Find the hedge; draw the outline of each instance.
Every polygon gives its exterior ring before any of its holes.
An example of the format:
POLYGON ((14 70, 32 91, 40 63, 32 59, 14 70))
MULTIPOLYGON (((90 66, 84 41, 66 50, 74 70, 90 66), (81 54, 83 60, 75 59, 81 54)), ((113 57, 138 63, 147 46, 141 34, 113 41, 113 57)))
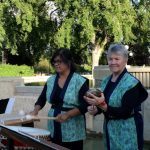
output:
POLYGON ((0 64, 0 75, 1 77, 4 76, 2 77, 7 76, 33 76, 34 74, 34 69, 32 67, 25 65, 18 66, 18 65, 3 64, 0 64))

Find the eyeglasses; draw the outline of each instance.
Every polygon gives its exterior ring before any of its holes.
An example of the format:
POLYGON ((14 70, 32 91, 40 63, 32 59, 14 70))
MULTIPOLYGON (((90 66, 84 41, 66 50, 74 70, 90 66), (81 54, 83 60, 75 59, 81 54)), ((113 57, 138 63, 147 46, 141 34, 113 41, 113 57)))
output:
POLYGON ((56 65, 59 65, 64 61, 60 60, 54 60, 52 64, 54 65, 58 64, 56 65))

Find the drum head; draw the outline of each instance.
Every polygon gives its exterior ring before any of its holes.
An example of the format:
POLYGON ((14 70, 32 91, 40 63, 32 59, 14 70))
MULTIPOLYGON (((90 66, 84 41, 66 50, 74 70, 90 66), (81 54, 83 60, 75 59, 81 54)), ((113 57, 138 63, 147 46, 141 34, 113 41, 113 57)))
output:
POLYGON ((49 136, 50 134, 51 133, 47 130, 38 128, 27 127, 17 126, 7 126, 8 128, 14 131, 19 132, 26 133, 33 136, 37 137, 38 136, 49 136))

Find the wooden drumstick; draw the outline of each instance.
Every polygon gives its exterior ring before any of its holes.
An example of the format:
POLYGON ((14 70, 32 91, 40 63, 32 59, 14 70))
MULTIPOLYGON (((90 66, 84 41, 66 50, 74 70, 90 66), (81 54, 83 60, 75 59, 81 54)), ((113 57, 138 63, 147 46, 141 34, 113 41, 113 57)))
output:
POLYGON ((28 120, 33 119, 41 119, 54 120, 56 119, 56 117, 52 117, 44 116, 38 116, 26 115, 26 119, 28 120))
POLYGON ((44 119, 51 120, 55 120, 56 118, 57 117, 53 117, 43 116, 38 116, 34 118, 37 119, 44 119))

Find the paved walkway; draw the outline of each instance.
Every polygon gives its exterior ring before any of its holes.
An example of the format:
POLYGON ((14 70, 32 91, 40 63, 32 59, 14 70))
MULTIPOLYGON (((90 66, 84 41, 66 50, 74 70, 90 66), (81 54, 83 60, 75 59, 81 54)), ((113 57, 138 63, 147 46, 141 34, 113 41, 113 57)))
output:
MULTIPOLYGON (((84 150, 104 150, 103 146, 103 142, 101 137, 97 136, 88 136, 84 143, 84 150)), ((142 150, 150 150, 150 143, 144 145, 144 149, 142 150)))

